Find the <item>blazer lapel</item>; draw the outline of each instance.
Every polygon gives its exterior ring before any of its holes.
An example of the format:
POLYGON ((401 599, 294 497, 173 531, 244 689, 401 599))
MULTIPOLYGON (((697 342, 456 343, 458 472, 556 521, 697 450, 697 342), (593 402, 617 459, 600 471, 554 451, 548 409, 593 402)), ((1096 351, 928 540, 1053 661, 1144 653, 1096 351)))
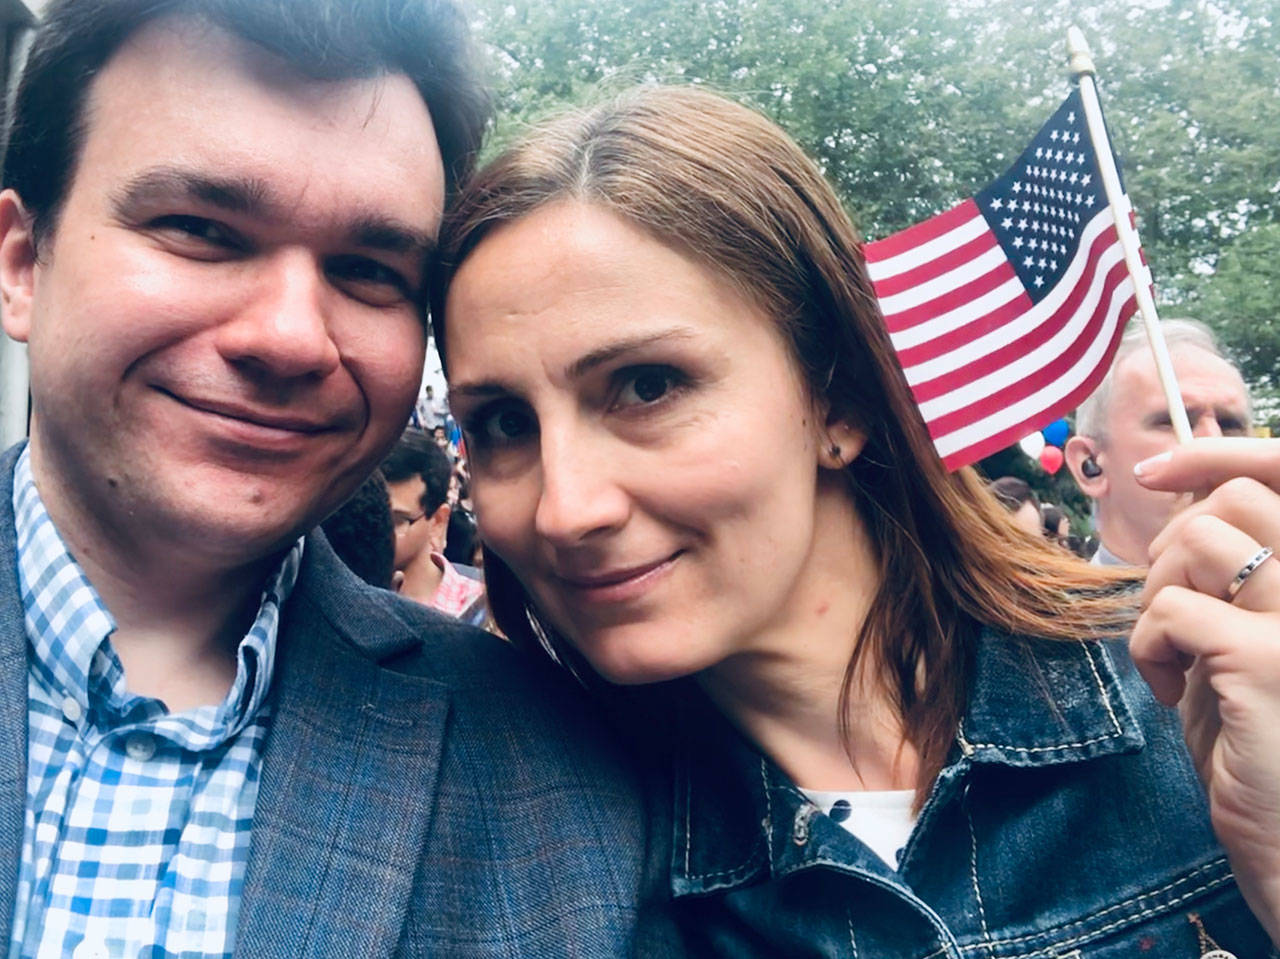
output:
POLYGON ((379 668, 378 659, 418 641, 367 592, 355 588, 323 539, 308 540, 302 573, 286 610, 277 652, 274 715, 266 746, 234 953, 241 959, 391 956, 400 940, 414 879, 432 814, 448 701, 443 685, 379 668))
POLYGON ((27 648, 24 613, 18 587, 15 526, 12 499, 13 470, 20 447, 14 447, 0 459, 0 579, 0 943, 8 944, 20 865, 26 795, 27 709, 27 648))

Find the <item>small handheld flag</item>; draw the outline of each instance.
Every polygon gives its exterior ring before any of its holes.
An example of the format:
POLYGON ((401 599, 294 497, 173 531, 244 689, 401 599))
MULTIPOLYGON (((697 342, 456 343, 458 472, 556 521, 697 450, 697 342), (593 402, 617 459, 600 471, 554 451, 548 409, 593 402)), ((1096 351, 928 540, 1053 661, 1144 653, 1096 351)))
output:
MULTIPOLYGON (((1078 90, 1073 90, 1013 166, 984 190, 936 217, 863 247, 868 268, 897 356, 946 468, 955 470, 1018 441, 1023 436, 1072 410, 1096 388, 1109 366, 1125 324, 1138 307, 1135 294, 1078 90)), ((1126 196, 1120 195, 1125 218, 1132 217, 1126 196)), ((1143 284, 1151 284, 1144 267, 1143 284)))

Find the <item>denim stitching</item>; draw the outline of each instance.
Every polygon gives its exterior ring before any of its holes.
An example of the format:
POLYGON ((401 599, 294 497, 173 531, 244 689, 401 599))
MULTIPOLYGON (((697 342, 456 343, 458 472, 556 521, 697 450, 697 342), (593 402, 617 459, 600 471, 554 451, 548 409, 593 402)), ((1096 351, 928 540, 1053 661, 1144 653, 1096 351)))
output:
MULTIPOLYGON (((1015 945, 1053 933, 1072 929, 1084 925, 1139 901, 1160 895, 1200 874, 1226 863, 1226 857, 1221 857, 1165 885, 1114 904, 1084 919, 1077 920, 1049 930, 975 944, 962 946, 963 952, 996 946, 1015 945)), ((1165 903, 1148 907, 1139 912, 1111 922, 1099 928, 1041 949, 1004 957, 1004 959, 1023 959, 1046 954, 1045 949, 1069 946, 1137 920, 1173 908, 1183 901, 1231 881, 1232 877, 1230 873, 1207 882, 1165 903)))
POLYGON ((1033 753, 1057 751, 1080 748, 1116 738, 1120 734, 1110 733, 1108 734, 1077 742, 1061 744, 1050 746, 1024 747, 998 743, 969 743, 974 748, 995 748, 1024 753, 1033 753))
MULTIPOLYGON (((1230 881, 1231 876, 1223 876, 1177 897, 1161 905, 1149 907, 1139 912, 1063 942, 1054 944, 1053 948, 1069 947, 1104 934, 1116 928, 1131 924, 1154 915, 1168 912, 1187 900, 1230 881)), ((1004 957, 1004 959, 1031 959, 1045 955, 1045 951, 1041 949, 1004 957)))
MULTIPOLYGON (((1083 924, 1124 908, 1140 900, 1164 893, 1187 881, 1196 875, 1209 871, 1226 863, 1226 857, 1222 856, 1165 885, 1114 904, 1087 918, 1072 922, 1057 928, 1066 929, 1083 924)), ((997 945, 1009 945, 1035 938, 1041 933, 1034 933, 1021 936, 992 941, 997 945)), ((1230 874, 1211 881, 1195 891, 1200 891, 1230 878, 1230 874)))
POLYGON ((690 875, 691 865, 691 834, 692 776, 686 776, 685 842, 685 870, 686 876, 690 875))
MULTIPOLYGON (((970 840, 971 852, 970 860, 972 884, 977 904, 983 941, 987 943, 992 942, 985 914, 985 908, 979 884, 977 865, 977 850, 976 833, 968 800, 970 784, 966 783, 961 804, 965 813, 970 840)), ((988 945, 988 954, 991 955, 991 949, 988 945)))
POLYGON ((1024 747, 992 742, 975 743, 965 740, 963 736, 963 726, 960 727, 959 734, 962 747, 967 746, 971 749, 984 748, 997 748, 1026 754, 1057 751, 1081 748, 1123 736, 1123 729, 1114 711, 1110 698, 1087 643, 1082 642, 1078 644, 1082 649, 1088 662, 1109 718, 1114 728, 1114 732, 1077 742, 1048 746, 1024 747))
POLYGON ((1123 735, 1123 730, 1113 710, 1110 696, 1101 677, 1088 643, 1080 643, 1088 661, 1104 705, 1117 735, 1123 735))
POLYGON ((852 959, 859 959, 859 953, 856 941, 854 926, 851 909, 846 908, 846 917, 847 919, 852 959))

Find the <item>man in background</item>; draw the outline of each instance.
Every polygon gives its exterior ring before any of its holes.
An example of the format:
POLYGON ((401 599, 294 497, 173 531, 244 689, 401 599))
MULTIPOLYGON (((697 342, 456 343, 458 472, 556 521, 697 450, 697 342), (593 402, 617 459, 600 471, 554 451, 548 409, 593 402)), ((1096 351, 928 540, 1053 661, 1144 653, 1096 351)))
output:
MULTIPOLYGON (((1134 324, 1123 336, 1112 365, 1100 386, 1077 410, 1075 434, 1065 445, 1065 460, 1080 490, 1093 501, 1095 522, 1100 542, 1092 562, 1102 565, 1146 565, 1151 541, 1186 502, 1186 497, 1145 489, 1134 477, 1135 464, 1176 446, 1171 418, 1145 331, 1140 324, 1134 324)), ((1179 319, 1161 323, 1194 436, 1248 436, 1251 422, 1250 397, 1239 371, 1223 357, 1211 331, 1198 321, 1179 319)))
POLYGON ((401 595, 473 625, 482 625, 486 617, 483 582, 474 568, 453 565, 444 555, 451 513, 449 494, 453 468, 446 453, 423 431, 410 427, 403 434, 381 466, 390 493, 392 518, 395 530, 394 570, 403 575, 397 589, 401 595))

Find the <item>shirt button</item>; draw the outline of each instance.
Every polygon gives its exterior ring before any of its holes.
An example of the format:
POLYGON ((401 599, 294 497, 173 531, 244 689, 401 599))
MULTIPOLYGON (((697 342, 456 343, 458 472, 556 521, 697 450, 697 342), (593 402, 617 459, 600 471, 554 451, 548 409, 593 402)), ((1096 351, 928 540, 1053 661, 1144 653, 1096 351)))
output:
POLYGON ((109 952, 104 941, 85 939, 73 950, 72 959, 110 959, 109 952))
POLYGON ((135 732, 128 736, 125 743, 125 749, 128 756, 136 761, 144 762, 152 758, 156 751, 156 745, 154 736, 141 732, 135 732))
POLYGON ((61 703, 61 710, 65 718, 73 724, 78 723, 83 715, 83 709, 79 702, 72 696, 66 696, 61 703))

